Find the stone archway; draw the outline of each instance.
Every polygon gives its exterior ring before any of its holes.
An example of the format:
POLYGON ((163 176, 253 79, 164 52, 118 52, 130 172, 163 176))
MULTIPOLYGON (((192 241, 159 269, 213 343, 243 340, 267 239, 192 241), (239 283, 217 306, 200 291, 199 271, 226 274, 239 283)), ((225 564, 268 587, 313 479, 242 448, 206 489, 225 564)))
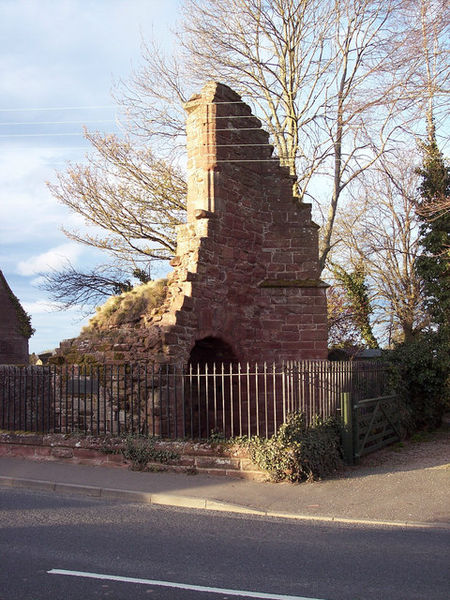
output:
POLYGON ((197 366, 198 364, 203 365, 207 364, 211 367, 214 363, 218 369, 222 364, 226 365, 237 362, 237 359, 231 346, 221 338, 210 336, 197 340, 191 351, 189 359, 189 365, 197 366))

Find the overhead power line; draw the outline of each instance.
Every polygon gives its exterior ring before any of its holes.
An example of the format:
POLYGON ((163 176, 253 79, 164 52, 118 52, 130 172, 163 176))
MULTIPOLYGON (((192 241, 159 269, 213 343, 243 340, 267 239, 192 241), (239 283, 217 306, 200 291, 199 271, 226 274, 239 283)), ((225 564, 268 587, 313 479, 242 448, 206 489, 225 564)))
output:
POLYGON ((83 133, 46 133, 24 134, 0 134, 0 138, 11 138, 18 137, 22 138, 27 137, 55 137, 78 136, 83 136, 83 133))
POLYGON ((55 121, 32 121, 10 122, 1 122, 0 126, 35 125, 73 124, 83 124, 106 123, 111 123, 116 121, 113 119, 106 120, 77 120, 55 121))
POLYGON ((49 146, 45 145, 25 146, 12 146, 5 147, 0 145, 0 153, 11 153, 11 147, 15 151, 24 151, 47 150, 53 150, 57 151, 62 152, 77 150, 88 150, 90 146, 49 146))
POLYGON ((89 106, 55 107, 51 107, 13 108, 0 108, 0 112, 20 112, 43 111, 50 111, 73 110, 82 110, 105 109, 117 109, 117 106, 111 105, 101 105, 97 106, 89 106))
MULTIPOLYGON (((45 133, 23 134, 0 134, 0 138, 11 138, 18 137, 22 138, 27 137, 63 137, 74 136, 83 137, 84 135, 82 131, 78 133, 45 133)), ((104 134, 107 135, 113 135, 111 134, 104 134)))

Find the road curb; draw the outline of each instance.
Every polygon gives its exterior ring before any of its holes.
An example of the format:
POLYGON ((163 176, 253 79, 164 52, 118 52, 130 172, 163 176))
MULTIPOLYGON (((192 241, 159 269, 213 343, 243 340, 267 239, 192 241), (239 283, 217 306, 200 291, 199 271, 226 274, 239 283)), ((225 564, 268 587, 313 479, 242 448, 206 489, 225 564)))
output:
POLYGON ((295 514, 285 512, 260 510, 211 499, 175 495, 164 493, 155 493, 118 489, 67 483, 62 483, 40 480, 0 476, 0 486, 27 489, 65 494, 74 494, 96 498, 100 498, 167 506, 224 512, 309 522, 326 523, 335 523, 403 528, 438 529, 450 530, 450 523, 444 522, 428 522, 396 521, 351 518, 345 517, 295 514))

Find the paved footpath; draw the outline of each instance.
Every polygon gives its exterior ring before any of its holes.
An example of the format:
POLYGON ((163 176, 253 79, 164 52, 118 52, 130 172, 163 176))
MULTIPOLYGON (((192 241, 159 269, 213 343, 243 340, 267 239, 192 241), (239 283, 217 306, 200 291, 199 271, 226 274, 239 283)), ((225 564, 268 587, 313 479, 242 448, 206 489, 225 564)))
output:
POLYGON ((60 462, 43 462, 18 458, 0 457, 0 485, 90 496, 134 502, 141 502, 198 509, 215 510, 297 519, 347 522, 404 527, 436 527, 450 529, 450 465, 449 438, 447 433, 420 444, 407 443, 405 448, 385 450, 367 459, 359 466, 348 468, 336 477, 319 482, 298 484, 253 482, 222 477, 168 473, 134 472, 123 468, 77 465, 60 462))

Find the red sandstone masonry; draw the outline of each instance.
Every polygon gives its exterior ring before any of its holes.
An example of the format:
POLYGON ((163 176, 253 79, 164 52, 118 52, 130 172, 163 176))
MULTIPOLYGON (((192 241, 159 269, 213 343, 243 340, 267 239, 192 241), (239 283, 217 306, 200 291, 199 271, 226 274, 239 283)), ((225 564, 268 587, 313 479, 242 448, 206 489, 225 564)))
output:
MULTIPOLYGON (((0 433, 0 456, 18 457, 42 461, 61 461, 72 464, 120 467, 124 468, 130 466, 120 452, 123 443, 121 439, 71 436, 60 434, 44 435, 34 434, 0 433)), ((187 442, 161 442, 156 443, 157 449, 170 450, 179 454, 179 458, 168 464, 148 463, 151 469, 187 473, 200 473, 263 481, 267 479, 267 475, 252 463, 245 448, 237 446, 228 446, 187 442)))
POLYGON ((0 365, 11 364, 28 364, 28 339, 21 334, 20 329, 20 321, 17 310, 12 299, 13 294, 3 274, 0 269, 0 365))
MULTIPOLYGON (((292 181, 287 170, 271 159, 273 150, 267 145, 268 136, 250 110, 231 89, 214 83, 208 85, 187 104, 188 166, 188 225, 180 227, 173 279, 183 290, 183 278, 192 282, 186 291, 193 300, 193 310, 183 322, 186 329, 177 333, 181 361, 188 359, 185 343, 190 350, 197 339, 209 336, 221 338, 230 344, 239 360, 273 361, 300 357, 322 358, 326 357, 326 332, 316 329, 315 314, 321 321, 326 313, 324 289, 318 279, 317 227, 311 221, 309 205, 298 206, 292 196, 292 181), (307 309, 311 331, 307 339, 294 326, 284 336, 282 328, 299 304, 308 299, 315 303, 307 309), (308 343, 312 337, 317 342, 313 347, 308 343), (247 129, 251 127, 256 129, 250 133, 247 129)), ((184 314, 182 307, 178 319, 184 314)))
POLYGON ((74 342, 79 351, 93 353, 99 361, 111 362, 114 358, 114 344, 120 344, 124 354, 123 361, 145 360, 158 363, 187 363, 195 343, 207 337, 219 338, 230 346, 237 360, 253 362, 327 358, 326 310, 325 285, 319 280, 318 246, 318 227, 311 221, 311 205, 301 204, 292 195, 292 178, 287 167, 283 167, 273 156, 268 134, 261 127, 261 123, 236 93, 226 86, 211 81, 186 104, 188 169, 187 223, 178 228, 177 253, 171 264, 174 269, 169 277, 167 297, 163 306, 152 314, 143 316, 140 322, 106 332, 100 345, 82 337, 74 342))

